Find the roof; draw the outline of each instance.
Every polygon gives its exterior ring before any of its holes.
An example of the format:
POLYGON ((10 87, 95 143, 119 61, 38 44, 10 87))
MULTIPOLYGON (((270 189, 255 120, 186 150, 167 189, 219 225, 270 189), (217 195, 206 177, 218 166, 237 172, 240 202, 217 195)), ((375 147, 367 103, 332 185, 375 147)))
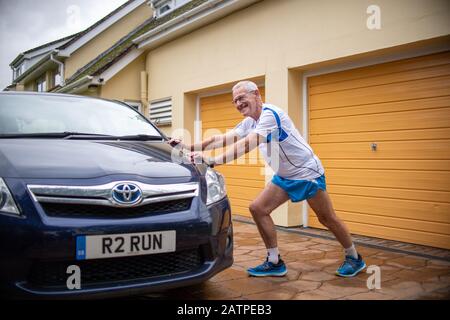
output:
POLYGON ((73 43, 95 28, 103 22, 111 17, 136 0, 130 0, 125 3, 92 25, 88 28, 82 31, 69 36, 52 41, 31 49, 19 54, 9 65, 12 65, 19 61, 23 57, 28 54, 33 52, 63 41, 69 40, 56 48, 57 50, 61 50, 66 48, 73 43))
POLYGON ((58 50, 61 50, 66 48, 74 42, 95 28, 103 22, 120 11, 127 6, 137 0, 130 0, 125 3, 95 23, 88 28, 83 31, 79 33, 72 39, 58 48, 58 50))
POLYGON ((193 0, 178 8, 170 13, 159 18, 151 18, 146 21, 120 40, 110 48, 98 56, 86 65, 75 72, 73 76, 66 80, 66 85, 78 80, 88 75, 94 76, 100 74, 111 66, 134 48, 136 47, 132 40, 153 29, 173 19, 178 16, 195 8, 208 1, 209 0, 193 0))

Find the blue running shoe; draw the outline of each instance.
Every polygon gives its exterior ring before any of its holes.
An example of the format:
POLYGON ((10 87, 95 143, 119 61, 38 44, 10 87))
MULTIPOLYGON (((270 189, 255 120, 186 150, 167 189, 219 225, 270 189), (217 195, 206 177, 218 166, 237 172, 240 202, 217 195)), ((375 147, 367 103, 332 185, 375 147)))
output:
POLYGON ((280 277, 286 275, 287 273, 287 269, 285 263, 280 258, 278 264, 275 264, 271 262, 269 262, 267 258, 266 261, 262 264, 258 266, 253 268, 249 268, 247 271, 250 276, 260 277, 271 276, 276 276, 280 277))
POLYGON ((336 275, 343 277, 354 277, 366 267, 366 265, 361 256, 361 255, 358 254, 358 259, 356 259, 350 256, 345 256, 345 260, 336 272, 336 275))

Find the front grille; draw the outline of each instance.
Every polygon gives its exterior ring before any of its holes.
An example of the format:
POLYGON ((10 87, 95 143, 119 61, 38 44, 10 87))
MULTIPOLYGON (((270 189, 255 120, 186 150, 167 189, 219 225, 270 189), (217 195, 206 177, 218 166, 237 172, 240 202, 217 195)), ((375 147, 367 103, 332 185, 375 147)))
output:
POLYGON ((185 273, 199 268, 203 263, 203 259, 199 249, 191 249, 177 252, 128 257, 78 261, 35 262, 32 267, 28 280, 29 284, 33 287, 38 288, 47 288, 66 287, 67 280, 70 275, 66 273, 69 265, 76 265, 80 267, 81 279, 81 287, 125 281, 135 281, 147 279, 154 277, 185 273))
POLYGON ((185 198, 187 199, 182 199, 159 202, 135 207, 131 207, 125 208, 96 205, 48 203, 41 203, 42 208, 48 216, 55 217, 80 218, 132 218, 152 215, 163 214, 182 211, 189 210, 192 202, 192 198, 185 198))

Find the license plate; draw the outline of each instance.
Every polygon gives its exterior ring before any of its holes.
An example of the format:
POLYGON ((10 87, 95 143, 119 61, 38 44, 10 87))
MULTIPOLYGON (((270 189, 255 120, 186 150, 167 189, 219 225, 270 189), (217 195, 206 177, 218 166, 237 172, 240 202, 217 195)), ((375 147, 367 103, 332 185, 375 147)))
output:
POLYGON ((176 249, 176 231, 175 230, 165 231, 141 233, 105 235, 87 236, 78 236, 76 240, 76 259, 80 260, 97 259, 117 257, 131 256, 152 254, 168 252, 174 252, 176 249))

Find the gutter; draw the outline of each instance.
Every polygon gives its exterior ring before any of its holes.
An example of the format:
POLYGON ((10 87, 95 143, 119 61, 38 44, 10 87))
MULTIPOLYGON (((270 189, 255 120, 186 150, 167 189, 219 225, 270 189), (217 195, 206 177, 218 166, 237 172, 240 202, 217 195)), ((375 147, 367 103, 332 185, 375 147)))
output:
POLYGON ((213 1, 208 1, 195 8, 180 15, 156 28, 155 28, 148 32, 140 36, 133 40, 134 43, 139 43, 177 24, 204 10, 214 6, 216 4, 223 1, 226 2, 230 0, 211 0, 213 1))
POLYGON ((53 52, 50 55, 50 60, 58 64, 59 68, 59 72, 62 80, 61 81, 61 86, 64 86, 65 84, 65 78, 64 73, 65 71, 64 67, 64 63, 55 59, 53 54, 54 54, 55 52, 57 55, 59 51, 57 50, 55 50, 54 53, 53 52))
POLYGON ((55 91, 57 93, 72 93, 76 91, 82 87, 84 87, 92 83, 94 78, 95 77, 91 76, 88 75, 74 82, 55 91))
MULTIPOLYGON (((249 6, 254 3, 261 1, 262 0, 210 0, 191 10, 180 15, 165 23, 134 39, 133 43, 138 44, 138 48, 146 47, 155 42, 160 41, 164 38, 168 38, 172 34, 176 32, 181 28, 184 28, 186 33, 193 30, 186 30, 186 26, 200 20, 208 19, 211 14, 229 9, 223 16, 230 14, 235 11, 242 9, 249 6)), ((222 18, 222 17, 213 19, 216 20, 222 18)), ((200 27, 207 23, 204 22, 200 27)))

